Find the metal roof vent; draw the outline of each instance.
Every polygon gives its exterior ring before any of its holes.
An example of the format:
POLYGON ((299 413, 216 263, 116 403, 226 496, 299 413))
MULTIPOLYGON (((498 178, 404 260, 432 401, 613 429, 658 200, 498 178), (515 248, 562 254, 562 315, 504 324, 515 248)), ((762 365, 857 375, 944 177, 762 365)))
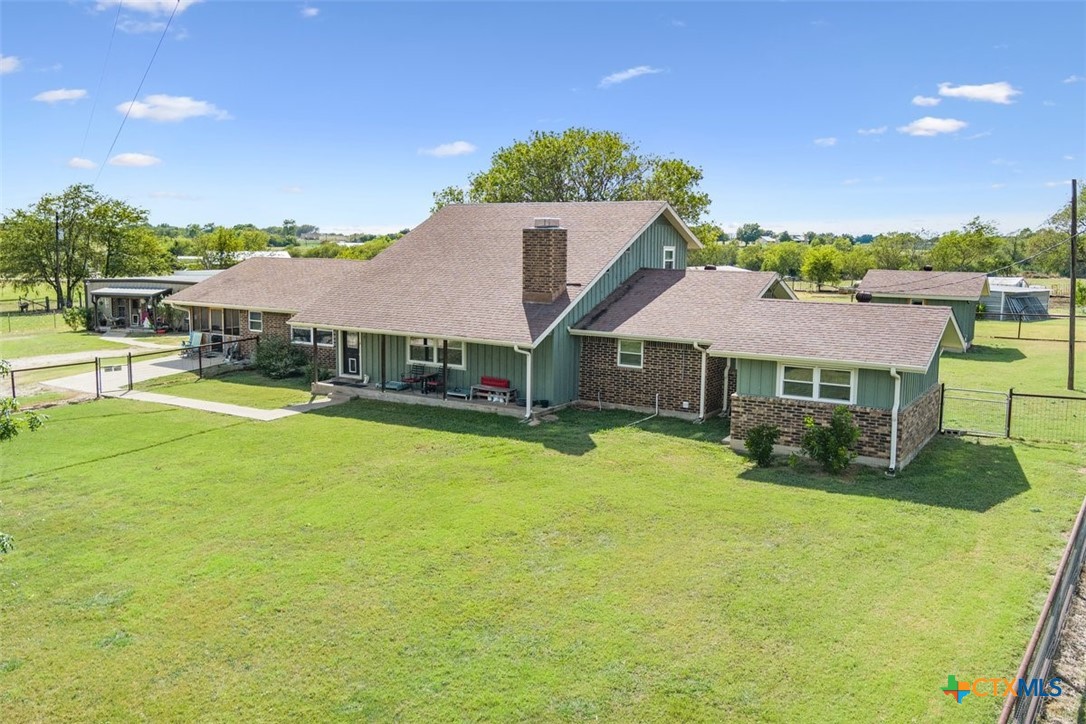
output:
POLYGON ((533 219, 533 228, 558 228, 560 225, 560 219, 551 217, 542 217, 533 219))
POLYGON ((872 294, 867 291, 858 291, 855 296, 856 301, 862 303, 868 303, 872 301, 872 294))

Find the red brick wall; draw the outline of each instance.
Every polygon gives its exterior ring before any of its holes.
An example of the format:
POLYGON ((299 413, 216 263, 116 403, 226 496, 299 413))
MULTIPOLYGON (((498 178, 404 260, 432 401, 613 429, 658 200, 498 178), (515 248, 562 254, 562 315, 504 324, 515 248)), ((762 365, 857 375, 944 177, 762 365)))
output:
MULTIPOLYGON (((248 311, 242 310, 240 314, 240 329, 242 338, 255 337, 277 338, 290 342, 290 328, 287 323, 292 315, 288 314, 263 311, 263 332, 249 332, 249 322, 248 311)), ((317 363, 332 370, 336 370, 336 351, 334 347, 317 347, 317 363)), ((256 342, 242 342, 240 345, 242 354, 248 356, 252 354, 256 342)), ((312 358, 312 345, 298 346, 304 350, 308 358, 312 358)))
MULTIPOLYGON (((655 408, 655 395, 660 393, 660 410, 697 414, 699 405, 702 354, 688 344, 645 342, 642 369, 631 369, 617 366, 617 340, 603 337, 581 337, 579 396, 584 401, 651 409, 655 408), (688 402, 688 407, 683 409, 682 402, 688 402)), ((707 364, 706 414, 722 409, 725 360, 710 357, 707 364)))
POLYGON ((523 229, 522 246, 522 269, 523 301, 531 303, 550 303, 565 291, 567 279, 567 230, 563 228, 533 228, 523 229))

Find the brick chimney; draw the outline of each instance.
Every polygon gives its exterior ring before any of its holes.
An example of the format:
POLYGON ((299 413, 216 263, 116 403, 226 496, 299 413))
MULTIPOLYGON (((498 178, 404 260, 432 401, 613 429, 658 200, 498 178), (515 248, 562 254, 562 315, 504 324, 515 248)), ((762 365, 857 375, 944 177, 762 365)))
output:
POLYGON ((522 261, 523 279, 522 298, 524 302, 548 304, 554 301, 566 290, 567 274, 567 230, 560 227, 560 220, 556 218, 535 218, 531 228, 525 228, 522 233, 522 261))

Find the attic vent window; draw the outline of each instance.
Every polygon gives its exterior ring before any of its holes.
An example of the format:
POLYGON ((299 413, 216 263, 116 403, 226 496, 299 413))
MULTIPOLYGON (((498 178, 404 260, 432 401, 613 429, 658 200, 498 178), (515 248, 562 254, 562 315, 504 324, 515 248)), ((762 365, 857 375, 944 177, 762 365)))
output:
POLYGON ((560 219, 551 217, 543 217, 533 219, 533 228, 558 228, 560 225, 560 219))

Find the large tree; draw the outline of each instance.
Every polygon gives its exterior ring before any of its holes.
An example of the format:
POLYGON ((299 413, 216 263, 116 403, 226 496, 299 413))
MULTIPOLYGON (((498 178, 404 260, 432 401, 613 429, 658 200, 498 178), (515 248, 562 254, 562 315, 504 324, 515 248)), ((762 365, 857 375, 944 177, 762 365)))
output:
POLYGON ((1008 264, 1011 260, 1002 238, 998 236, 993 224, 981 221, 977 216, 958 230, 948 232, 939 237, 930 253, 930 259, 933 267, 938 270, 983 272, 992 270, 1008 264))
POLYGON ((841 275, 842 253, 832 245, 822 245, 810 249, 805 255, 802 264, 802 273, 805 279, 815 283, 819 292, 824 284, 838 281, 841 275))
POLYGON ((890 232, 878 235, 871 243, 870 248, 874 262, 873 268, 890 270, 913 269, 918 268, 918 260, 921 254, 922 240, 917 234, 902 232, 890 232))
POLYGON ((803 265, 804 259, 808 249, 806 245, 796 242, 779 242, 767 245, 761 269, 765 271, 773 271, 785 277, 799 277, 803 265))
POLYGON ((571 128, 561 133, 533 132, 528 140, 517 141, 494 152, 489 169, 469 176, 467 189, 451 186, 434 193, 434 210, 451 203, 473 203, 638 200, 667 200, 688 224, 697 224, 711 203, 708 195, 697 188, 703 177, 701 169, 679 159, 665 158, 640 153, 636 145, 617 132, 571 128))
POLYGON ((57 194, 47 194, 30 206, 7 213, 0 222, 0 277, 14 280, 21 288, 44 283, 52 288, 59 306, 69 305, 77 288, 92 274, 119 275, 166 271, 170 268, 169 257, 147 225, 147 211, 101 195, 90 184, 76 184, 57 194))

